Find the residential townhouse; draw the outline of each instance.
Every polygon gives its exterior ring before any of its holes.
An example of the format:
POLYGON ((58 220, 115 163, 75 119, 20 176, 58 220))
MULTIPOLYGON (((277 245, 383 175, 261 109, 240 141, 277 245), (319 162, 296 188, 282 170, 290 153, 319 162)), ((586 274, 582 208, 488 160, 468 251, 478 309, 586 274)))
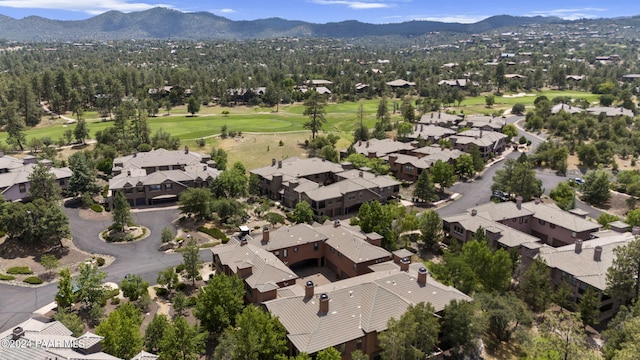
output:
POLYGON ((599 300, 599 312, 597 320, 603 322, 615 316, 621 304, 619 300, 611 297, 606 293, 607 285, 606 279, 607 269, 612 265, 615 258, 614 250, 619 247, 627 245, 630 241, 634 240, 635 236, 628 232, 603 231, 595 234, 596 238, 588 241, 577 240, 574 244, 567 245, 555 248, 547 245, 542 246, 539 250, 538 258, 546 263, 551 270, 551 278, 555 287, 567 284, 571 290, 574 300, 577 304, 588 288, 595 289, 599 300))
MULTIPOLYGON (((552 204, 547 204, 537 200, 524 203, 518 198, 517 202, 489 203, 472 208, 466 216, 471 217, 478 216, 536 237, 542 243, 555 247, 572 244, 577 240, 587 241, 592 238, 592 234, 600 229, 600 225, 563 210, 552 204)), ((451 235, 461 240, 466 240, 463 236, 464 232, 455 230, 450 224, 447 228, 451 235)), ((469 229, 473 232, 477 229, 469 229)))
POLYGON ((400 183, 388 176, 379 176, 368 172, 349 169, 349 165, 341 165, 318 158, 301 159, 296 157, 279 161, 273 160, 271 166, 251 170, 251 173, 258 176, 261 193, 274 200, 281 201, 283 205, 291 208, 301 201, 307 201, 311 206, 315 215, 332 217, 347 214, 358 210, 361 204, 374 200, 385 202, 397 197, 400 183))
POLYGON ((452 148, 468 153, 473 145, 477 146, 482 156, 486 160, 492 158, 493 156, 501 154, 506 148, 506 135, 495 131, 487 131, 471 129, 470 130, 466 130, 451 136, 447 138, 451 141, 452 148))
POLYGON ((602 322, 612 318, 620 307, 620 301, 610 297, 606 292, 606 274, 615 257, 614 249, 629 243, 636 237, 627 231, 630 226, 621 222, 614 224, 611 230, 600 230, 600 225, 586 220, 582 217, 562 210, 554 205, 534 201, 520 204, 511 202, 486 204, 473 208, 469 212, 443 218, 443 226, 446 233, 462 242, 469 241, 479 227, 483 228, 492 246, 501 248, 518 250, 525 265, 537 258, 544 261, 551 271, 551 279, 555 288, 565 283, 570 287, 576 304, 589 287, 595 289, 600 302, 598 320, 602 322))
POLYGON ((56 181, 62 190, 66 190, 72 171, 68 167, 58 168, 51 166, 54 164, 49 160, 45 160, 37 161, 34 156, 28 155, 21 159, 5 155, 0 151, 0 193, 5 201, 17 201, 28 200, 30 187, 31 183, 29 178, 34 171, 38 163, 44 164, 50 168, 50 172, 55 176, 56 181))
POLYGON ((389 319, 401 317, 409 306, 424 302, 433 305, 436 312, 435 316, 441 316, 445 306, 453 300, 470 301, 470 297, 454 288, 443 285, 432 278, 421 264, 407 265, 404 271, 398 267, 385 269, 393 266, 393 262, 386 262, 384 271, 378 271, 328 284, 316 286, 311 280, 306 283, 303 291, 300 286, 281 289, 276 299, 265 302, 263 306, 280 320, 286 329, 290 347, 290 355, 296 355, 303 352, 314 354, 328 347, 335 347, 342 355, 342 359, 349 360, 353 351, 359 350, 373 359, 380 358, 381 349, 377 335, 386 330, 389 319))
POLYGON ((127 156, 116 158, 113 165, 113 178, 109 180, 109 189, 112 195, 117 191, 123 192, 131 206, 150 205, 166 202, 172 202, 177 200, 181 192, 189 188, 195 188, 204 187, 219 175, 220 171, 215 168, 215 164, 208 155, 192 152, 186 146, 184 151, 173 151, 162 149, 158 149, 148 152, 136 153, 127 156))
POLYGON ((390 170, 396 178, 407 181, 416 181, 422 172, 429 169, 436 161, 441 161, 454 165, 456 159, 465 153, 458 150, 451 150, 435 145, 416 149, 413 150, 410 155, 396 154, 389 155, 385 158, 389 164, 390 170))
POLYGON ((436 125, 444 127, 451 128, 458 125, 463 119, 463 117, 455 114, 443 113, 440 111, 436 112, 432 112, 422 115, 417 124, 432 125, 436 125))
POLYGON ((360 350, 374 359, 381 351, 378 340, 378 334, 386 329, 387 322, 392 317, 399 318, 409 306, 424 302, 432 303, 436 311, 435 316, 441 315, 445 306, 452 300, 472 300, 469 296, 430 277, 421 263, 411 264, 411 252, 404 250, 391 253, 380 247, 382 238, 377 233, 363 234, 358 227, 328 221, 323 224, 283 226, 274 231, 266 227, 259 232, 232 239, 229 243, 212 248, 213 263, 218 272, 239 276, 245 285, 247 302, 261 305, 279 319, 286 329, 290 356, 305 352, 311 354, 332 346, 342 353, 342 359, 351 359, 351 351, 360 350), (297 276, 290 268, 310 267, 321 266, 333 271, 339 280, 315 284, 309 280, 302 284, 297 276))
POLYGON ((490 116, 475 115, 466 117, 460 122, 460 127, 468 127, 474 129, 488 131, 501 132, 506 124, 506 120, 500 117, 490 116))
POLYGON ((452 135, 456 134, 456 131, 449 128, 444 127, 435 125, 418 123, 414 125, 414 128, 412 132, 404 136, 407 139, 413 141, 423 140, 432 143, 437 143, 440 139, 447 138, 452 135))
POLYGON ((246 297, 247 302, 258 304, 275 298, 277 289, 295 284, 298 277, 290 268, 294 267, 309 266, 327 267, 340 278, 349 278, 372 272, 369 266, 392 260, 392 254, 381 247, 381 237, 377 234, 362 234, 358 228, 345 225, 341 225, 339 221, 332 222, 328 221, 324 224, 299 224, 291 226, 284 226, 272 232, 268 227, 263 228, 262 233, 249 234, 234 238, 227 244, 218 246, 212 249, 213 263, 217 270, 228 275, 236 274, 245 281, 246 297))
MULTIPOLYGON (((413 150, 415 147, 411 144, 393 140, 391 139, 372 139, 364 141, 359 141, 353 144, 353 148, 356 153, 364 155, 370 158, 381 158, 389 154, 396 153, 405 154, 413 150)), ((346 157, 346 149, 340 152, 342 157, 346 157)))

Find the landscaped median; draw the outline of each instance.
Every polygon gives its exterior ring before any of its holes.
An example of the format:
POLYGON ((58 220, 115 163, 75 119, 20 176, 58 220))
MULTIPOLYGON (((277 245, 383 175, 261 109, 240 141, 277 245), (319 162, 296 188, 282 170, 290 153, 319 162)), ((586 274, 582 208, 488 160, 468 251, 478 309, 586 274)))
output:
POLYGON ((147 227, 141 226, 135 226, 127 227, 124 231, 120 231, 115 229, 111 226, 99 234, 100 239, 107 242, 114 243, 127 243, 142 240, 146 238, 150 235, 151 231, 147 227))

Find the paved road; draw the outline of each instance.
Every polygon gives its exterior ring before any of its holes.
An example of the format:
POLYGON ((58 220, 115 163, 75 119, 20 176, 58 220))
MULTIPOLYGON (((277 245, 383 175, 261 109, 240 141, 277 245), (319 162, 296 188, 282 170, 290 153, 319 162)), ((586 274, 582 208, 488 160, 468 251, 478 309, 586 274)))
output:
MULTIPOLYGON (((161 230, 166 226, 171 226, 171 222, 178 217, 179 211, 175 209, 162 209, 151 211, 133 213, 134 222, 147 227, 151 230, 150 236, 143 240, 137 242, 124 244, 111 244, 103 242, 98 238, 98 234, 111 224, 111 220, 85 220, 80 218, 77 209, 65 208, 65 212, 69 217, 74 243, 78 248, 89 252, 114 256, 116 260, 110 265, 104 269, 108 274, 106 280, 119 283, 126 273, 138 274, 151 283, 155 284, 158 272, 166 267, 175 266, 182 262, 182 256, 178 254, 166 254, 157 250, 160 243, 161 230)), ((52 302, 57 291, 56 283, 37 288, 31 288, 12 286, 0 284, 0 331, 6 330, 32 316, 34 311, 52 302)), ((200 252, 203 261, 211 261, 210 251, 206 249, 200 252)))
MULTIPOLYGON (((157 251, 160 241, 161 228, 170 225, 171 221, 177 218, 179 213, 177 209, 162 209, 151 211, 135 212, 133 216, 136 223, 145 226, 151 230, 150 236, 142 241, 125 244, 107 244, 98 239, 97 234, 111 224, 111 220, 85 220, 78 217, 78 209, 64 208, 69 217, 74 243, 79 248, 89 252, 114 256, 117 260, 105 269, 108 275, 106 281, 120 282, 126 273, 138 274, 151 283, 156 283, 157 273, 164 268, 182 263, 182 257, 178 254, 167 254, 157 251)), ((0 331, 4 331, 32 316, 34 311, 53 301, 57 288, 55 283, 39 288, 18 287, 0 284, 0 331)), ((462 198, 438 210, 441 216, 447 216, 463 212, 477 204, 489 202, 492 179, 496 171, 503 167, 504 160, 488 168, 479 179, 471 183, 458 183, 451 188, 452 191, 463 194, 462 198)), ((543 181, 543 186, 547 192, 568 178, 540 171, 537 176, 543 181)), ((531 140, 533 149, 545 139, 519 130, 519 135, 531 140)), ((577 206, 589 212, 591 216, 597 218, 599 212, 585 204, 578 202, 577 206)), ((210 251, 206 249, 199 253, 204 261, 210 261, 210 251)), ((509 116, 506 121, 513 123, 523 119, 521 116, 509 116)), ((518 157, 519 153, 515 152, 508 155, 505 160, 518 157)))

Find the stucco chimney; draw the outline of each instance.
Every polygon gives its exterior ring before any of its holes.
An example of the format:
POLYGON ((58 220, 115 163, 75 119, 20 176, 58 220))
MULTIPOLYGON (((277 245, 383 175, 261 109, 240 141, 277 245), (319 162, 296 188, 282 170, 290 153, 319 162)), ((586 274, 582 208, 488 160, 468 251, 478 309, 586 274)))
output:
POLYGON ((270 238, 270 234, 268 226, 264 226, 263 228, 262 235, 262 241, 265 245, 266 244, 269 242, 270 238))
POLYGON ((517 196, 516 199, 516 205, 518 210, 521 210, 522 206, 522 204, 523 198, 521 196, 517 196))
POLYGON ((409 257, 405 257, 401 259, 400 264, 400 270, 403 271, 407 272, 411 263, 411 259, 409 257))
POLYGON ((418 271, 418 276, 417 280, 419 284, 423 286, 426 285, 427 280, 427 276, 428 272, 426 268, 425 267, 421 267, 418 271))
POLYGON ((275 166, 276 164, 276 159, 274 158, 272 158, 272 166, 275 166))
POLYGON ((598 261, 597 262, 601 261, 601 257, 602 253, 603 250, 601 246, 596 246, 594 249, 594 261, 598 261))
POLYGON ((471 212, 471 216, 476 216, 477 214, 477 209, 472 209, 471 212))
POLYGON ((359 177, 362 178, 363 178, 363 171, 359 171, 359 177))
POLYGON ((278 168, 282 168, 282 162, 280 159, 278 162, 278 168))
POLYGON ((335 220, 334 223, 334 227, 340 227, 341 225, 340 220, 335 220))
POLYGON ((580 254, 582 250, 583 241, 579 239, 578 238, 575 242, 575 253, 580 254))
POLYGON ((330 300, 328 294, 324 293, 320 296, 319 305, 319 315, 323 316, 327 314, 329 310, 329 302, 330 300))
POLYGON ((314 295, 314 283, 310 280, 306 282, 305 289, 305 299, 309 299, 313 297, 314 295))

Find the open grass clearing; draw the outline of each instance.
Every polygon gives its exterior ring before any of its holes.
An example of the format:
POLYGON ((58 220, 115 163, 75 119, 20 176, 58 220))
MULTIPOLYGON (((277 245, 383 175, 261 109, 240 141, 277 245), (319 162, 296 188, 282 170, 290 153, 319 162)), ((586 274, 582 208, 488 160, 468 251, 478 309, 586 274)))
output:
MULTIPOLYGON (((233 107, 203 106, 199 114, 193 116, 187 115, 186 106, 173 107, 168 115, 165 109, 160 109, 158 116, 147 118, 153 133, 161 128, 184 141, 194 140, 219 134, 223 125, 227 126, 228 131, 279 133, 304 130, 304 124, 309 119, 303 115, 304 105, 300 103, 286 105, 280 105, 276 113, 274 107, 257 107, 237 106, 233 107), (229 115, 223 115, 222 111, 228 111, 229 115)), ((517 102, 531 107, 537 96, 544 95, 551 99, 558 96, 565 96, 573 98, 583 98, 590 102, 597 101, 599 95, 575 91, 549 91, 536 92, 534 96, 506 98, 497 96, 494 107, 486 108, 484 95, 465 99, 459 107, 453 107, 449 110, 466 114, 490 114, 510 109, 517 102)), ((327 123, 323 126, 325 131, 349 133, 358 127, 357 113, 361 102, 365 113, 363 121, 370 129, 376 123, 375 114, 380 99, 372 99, 359 102, 329 103, 326 108, 327 123)), ((65 131, 75 129, 75 124, 66 125, 64 119, 44 116, 39 126, 25 131, 26 139, 48 137, 55 141, 64 136, 65 131)), ((96 111, 88 111, 83 115, 87 120, 91 138, 95 137, 95 133, 112 125, 112 121, 104 121, 96 111)), ((393 104, 401 102, 401 99, 388 99, 388 108, 393 110, 393 104)), ((400 113, 392 114, 392 122, 401 120, 400 113)), ((0 141, 6 141, 6 132, 0 132, 0 141)), ((73 117, 69 112, 66 116, 73 117)))

